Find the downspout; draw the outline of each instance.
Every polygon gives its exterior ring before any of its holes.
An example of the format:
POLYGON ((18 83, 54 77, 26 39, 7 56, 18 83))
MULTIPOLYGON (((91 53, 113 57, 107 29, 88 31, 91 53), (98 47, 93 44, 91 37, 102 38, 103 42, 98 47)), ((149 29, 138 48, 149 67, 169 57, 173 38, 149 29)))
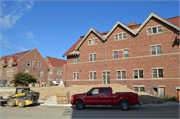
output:
POLYGON ((106 40, 105 42, 105 66, 106 64, 106 40))

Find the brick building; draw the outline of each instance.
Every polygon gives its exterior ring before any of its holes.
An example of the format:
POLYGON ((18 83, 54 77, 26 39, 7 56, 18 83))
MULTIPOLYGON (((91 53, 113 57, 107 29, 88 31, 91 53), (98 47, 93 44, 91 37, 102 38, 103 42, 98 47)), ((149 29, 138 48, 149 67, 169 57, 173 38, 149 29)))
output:
POLYGON ((51 81, 57 81, 61 84, 63 84, 63 75, 64 77, 63 73, 64 75, 63 69, 63 65, 64 65, 68 62, 66 60, 62 60, 60 59, 54 58, 47 56, 45 60, 47 64, 49 69, 48 74, 48 82, 51 81))
POLYGON ((19 72, 23 72, 28 73, 32 75, 38 79, 38 82, 47 82, 47 78, 48 70, 47 64, 44 59, 36 48, 35 48, 32 50, 23 52, 10 55, 2 57, 1 56, 0 63, 0 84, 4 84, 9 83, 13 80, 13 76, 19 72))
POLYGON ((154 13, 151 13, 145 21, 141 24, 136 24, 136 22, 130 23, 126 25, 118 21, 109 32, 101 33, 92 28, 87 32, 87 34, 79 39, 63 56, 67 56, 67 65, 65 69, 65 80, 67 86, 73 85, 104 84, 111 84, 115 83, 125 85, 129 88, 138 91, 145 91, 154 95, 161 96, 168 94, 168 95, 173 96, 177 95, 177 90, 179 90, 179 36, 180 24, 179 26, 180 16, 176 17, 165 19, 161 17, 154 13))

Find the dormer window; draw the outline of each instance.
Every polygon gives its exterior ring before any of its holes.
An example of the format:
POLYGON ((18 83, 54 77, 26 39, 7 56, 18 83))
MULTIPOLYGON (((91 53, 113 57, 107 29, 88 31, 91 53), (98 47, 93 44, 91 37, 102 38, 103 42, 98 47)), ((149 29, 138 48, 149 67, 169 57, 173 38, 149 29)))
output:
POLYGON ((114 36, 115 40, 119 40, 126 39, 126 33, 121 33, 119 34, 115 34, 115 38, 114 36))
POLYGON ((12 65, 13 60, 10 60, 9 62, 9 66, 13 66, 12 65))
POLYGON ((93 38, 95 39, 91 39, 88 41, 88 45, 93 45, 97 43, 97 39, 93 38))
POLYGON ((148 35, 152 34, 161 33, 162 33, 162 26, 155 26, 157 27, 148 28, 147 31, 148 35))

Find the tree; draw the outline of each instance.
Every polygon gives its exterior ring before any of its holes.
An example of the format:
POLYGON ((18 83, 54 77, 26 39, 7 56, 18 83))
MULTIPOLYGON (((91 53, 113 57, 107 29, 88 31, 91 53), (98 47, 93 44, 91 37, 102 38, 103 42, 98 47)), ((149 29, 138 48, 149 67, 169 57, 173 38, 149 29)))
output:
POLYGON ((32 83, 36 83, 37 81, 37 79, 32 75, 26 73, 20 72, 19 73, 14 75, 12 82, 13 83, 16 85, 20 85, 19 84, 27 86, 32 83))

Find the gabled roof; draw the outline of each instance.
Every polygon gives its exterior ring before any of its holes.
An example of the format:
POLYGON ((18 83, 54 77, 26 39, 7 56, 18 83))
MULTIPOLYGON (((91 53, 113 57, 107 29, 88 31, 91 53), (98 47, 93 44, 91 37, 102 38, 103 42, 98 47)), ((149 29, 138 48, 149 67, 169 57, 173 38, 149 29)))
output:
POLYGON ((52 67, 64 67, 62 66, 68 62, 65 60, 54 58, 47 56, 46 59, 47 57, 50 63, 51 63, 52 67))
POLYGON ((83 38, 80 42, 75 49, 76 50, 78 50, 82 43, 84 42, 91 32, 95 33, 101 40, 105 41, 105 38, 102 37, 103 34, 92 28, 90 28, 90 29, 83 38))
POLYGON ((101 33, 92 28, 87 32, 85 36, 81 37, 69 50, 63 55, 63 57, 68 55, 74 51, 78 50, 79 48, 91 32, 93 32, 98 36, 104 41, 107 40, 110 35, 116 28, 117 27, 120 25, 121 26, 128 31, 134 35, 137 35, 152 17, 153 17, 161 21, 179 31, 180 31, 180 25, 179 20, 180 22, 180 16, 175 17, 166 19, 163 18, 154 13, 151 13, 145 21, 141 24, 140 24, 129 26, 128 27, 122 23, 118 21, 109 32, 105 32, 101 33), (133 31, 133 29, 136 29, 136 31, 133 31), (103 37, 102 37, 103 35, 107 35, 103 37))

